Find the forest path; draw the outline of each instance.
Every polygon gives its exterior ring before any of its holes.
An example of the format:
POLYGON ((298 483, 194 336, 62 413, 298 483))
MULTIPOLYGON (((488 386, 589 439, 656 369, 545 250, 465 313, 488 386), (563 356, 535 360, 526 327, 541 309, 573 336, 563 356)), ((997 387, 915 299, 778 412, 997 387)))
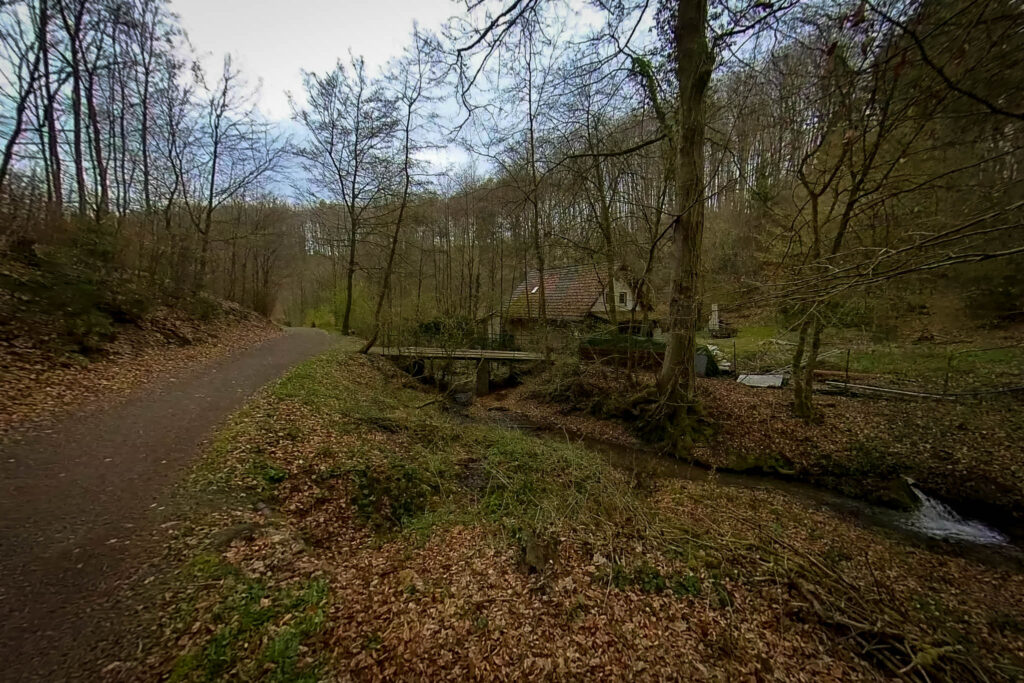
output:
POLYGON ((320 330, 295 328, 280 336, 223 359, 191 369, 138 390, 116 405, 81 412, 10 444, 0 444, 0 658, 0 680, 58 680, 97 676, 88 670, 94 645, 117 617, 116 610, 106 609, 117 596, 118 586, 143 559, 140 549, 159 521, 156 510, 219 423, 239 407, 248 396, 298 362, 328 349, 337 339, 320 330))

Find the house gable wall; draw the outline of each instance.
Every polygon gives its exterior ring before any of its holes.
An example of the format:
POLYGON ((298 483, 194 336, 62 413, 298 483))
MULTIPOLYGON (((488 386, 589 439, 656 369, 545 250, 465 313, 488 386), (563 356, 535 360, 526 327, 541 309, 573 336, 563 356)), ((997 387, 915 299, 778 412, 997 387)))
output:
MULTIPOLYGON (((627 315, 631 312, 635 302, 635 296, 632 290, 625 283, 618 279, 614 280, 615 300, 615 308, 617 312, 627 315), (623 297, 624 294, 625 303, 620 303, 623 297)), ((603 291, 591 308, 591 313, 599 316, 606 317, 608 313, 605 300, 607 295, 603 291)))

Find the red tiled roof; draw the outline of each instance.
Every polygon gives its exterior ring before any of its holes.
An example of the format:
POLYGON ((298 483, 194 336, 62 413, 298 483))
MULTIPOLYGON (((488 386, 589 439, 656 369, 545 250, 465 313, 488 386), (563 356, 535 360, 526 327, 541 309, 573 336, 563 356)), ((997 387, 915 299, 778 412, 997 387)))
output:
MULTIPOLYGON (((594 266, 579 265, 545 269, 544 282, 546 317, 551 320, 582 320, 587 316, 601 294, 605 285, 594 266)), ((519 284, 511 296, 506 314, 509 319, 539 318, 540 282, 539 272, 535 270, 528 273, 526 281, 519 284)))

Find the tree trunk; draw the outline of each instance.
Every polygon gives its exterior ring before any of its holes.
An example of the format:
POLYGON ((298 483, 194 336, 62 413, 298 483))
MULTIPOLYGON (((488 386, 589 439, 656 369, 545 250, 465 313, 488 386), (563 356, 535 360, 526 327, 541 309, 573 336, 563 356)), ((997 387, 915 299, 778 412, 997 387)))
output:
POLYGON ((49 58, 49 49, 46 31, 43 35, 44 45, 42 46, 43 52, 44 85, 46 101, 45 110, 45 118, 47 133, 48 148, 53 196, 52 214, 57 217, 63 213, 63 188, 59 146, 55 112, 55 93, 51 86, 51 72, 49 58))
POLYGON ((416 97, 407 102, 404 131, 404 154, 403 167, 404 181, 402 195, 383 276, 383 280, 374 312, 373 330, 368 340, 360 350, 363 354, 367 353, 376 342, 380 332, 380 318, 383 306, 388 295, 393 268, 405 212, 407 207, 411 188, 411 145, 412 119, 416 97))
POLYGON ((691 409, 696 407, 695 384, 695 361, 700 257, 704 223, 704 99, 712 68, 712 56, 708 47, 705 29, 707 14, 707 0, 678 0, 674 31, 676 50, 676 71, 679 87, 673 133, 676 194, 675 199, 669 327, 665 357, 658 378, 659 395, 675 423, 686 420, 691 409))
POLYGON ((341 309, 339 303, 338 257, 336 245, 333 245, 331 255, 331 271, 332 283, 330 304, 332 313, 332 317, 335 328, 341 329, 341 309))
POLYGON ((824 326, 823 322, 819 319, 812 324, 811 343, 804 368, 803 385, 803 396, 805 405, 802 409, 803 413, 798 415, 809 422, 816 417, 813 402, 814 374, 820 348, 821 336, 824 326))
POLYGON ((83 217, 87 212, 87 197, 83 140, 82 113, 81 30, 86 5, 84 1, 75 8, 73 17, 69 19, 61 5, 61 16, 69 42, 70 66, 72 86, 72 144, 77 196, 77 213, 83 217))
POLYGON ((346 296, 345 305, 343 313, 342 334, 349 335, 351 310, 352 306, 354 276, 356 256, 357 224, 355 219, 350 219, 350 235, 349 254, 346 277, 346 296))
POLYGON ((792 377, 794 396, 794 414, 805 419, 810 416, 811 402, 808 390, 804 382, 804 359, 806 352, 808 335, 811 327, 811 318, 812 312, 808 312, 806 317, 801 324, 792 362, 792 377))
MULTIPOLYGON (((605 245, 606 272, 607 280, 605 297, 606 301, 606 311, 610 321, 616 332, 618 328, 618 312, 614 286, 616 257, 610 205, 610 200, 607 195, 608 191, 600 158, 595 162, 595 173, 598 190, 598 198, 599 206, 598 210, 599 226, 605 245)), ((595 145, 591 145, 592 150, 595 145)))
POLYGON ((92 133, 93 151, 93 159, 95 166, 98 188, 98 197, 95 215, 97 223, 102 222, 109 212, 109 201, 108 172, 103 153, 101 132, 95 98, 95 74, 89 70, 86 92, 86 100, 89 122, 92 133))
POLYGON ((615 279, 615 257, 610 248, 606 252, 606 271, 607 283, 605 296, 606 300, 606 309, 611 323, 616 333, 618 330, 617 302, 614 285, 615 279))
POLYGON ((409 191, 409 181, 407 177, 400 208, 390 246, 388 257, 383 275, 383 279, 374 312, 373 331, 359 352, 363 354, 368 353, 376 342, 380 332, 380 318, 385 301, 388 295, 390 282, 401 229, 409 191))
POLYGON ((204 287, 208 265, 208 257, 210 241, 210 234, 208 230, 202 232, 200 236, 200 248, 193 280, 192 294, 197 295, 204 287))

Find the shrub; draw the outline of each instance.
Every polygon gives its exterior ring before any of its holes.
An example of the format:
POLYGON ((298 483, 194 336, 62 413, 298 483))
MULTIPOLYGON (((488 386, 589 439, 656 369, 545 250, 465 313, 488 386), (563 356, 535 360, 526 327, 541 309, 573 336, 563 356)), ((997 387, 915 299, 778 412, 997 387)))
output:
POLYGON ((425 474, 420 468, 403 462, 390 461, 383 464, 367 464, 356 466, 350 470, 353 486, 351 501, 363 521, 376 530, 380 531, 400 528, 426 511, 432 491, 425 474))

